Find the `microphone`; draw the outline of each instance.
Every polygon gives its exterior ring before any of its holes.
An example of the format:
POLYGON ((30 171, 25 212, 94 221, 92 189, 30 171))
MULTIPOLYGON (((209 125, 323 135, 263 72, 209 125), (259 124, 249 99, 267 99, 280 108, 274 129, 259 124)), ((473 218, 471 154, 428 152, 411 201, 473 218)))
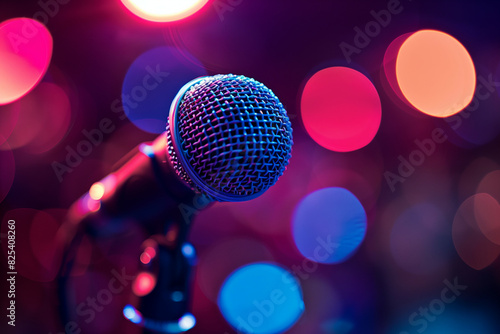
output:
POLYGON ((273 92, 259 82, 243 76, 227 75, 218 75, 211 77, 204 77, 191 81, 182 88, 174 100, 170 111, 167 129, 167 144, 170 161, 178 176, 191 187, 219 201, 243 201, 258 197, 277 181, 284 171, 291 156, 292 138, 291 124, 283 106, 273 92))
POLYGON ((139 222, 151 238, 144 242, 153 246, 155 256, 147 255, 150 262, 140 264, 141 273, 154 277, 155 284, 146 295, 135 296, 137 308, 128 304, 124 309, 124 316, 131 321, 151 330, 175 333, 187 330, 194 325, 194 317, 187 312, 191 267, 194 263, 194 250, 186 241, 189 227, 194 212, 216 201, 229 201, 234 202, 250 200, 261 195, 278 180, 288 166, 293 143, 291 123, 282 104, 273 92, 261 83, 245 76, 228 74, 203 77, 192 80, 182 87, 172 102, 165 132, 152 143, 142 144, 122 159, 117 170, 98 182, 70 208, 65 234, 70 236, 64 261, 61 267, 59 287, 62 319, 67 321, 66 286, 74 261, 75 249, 81 240, 78 236, 84 233, 94 238, 110 237, 127 231, 127 222, 139 222), (193 250, 187 254, 186 249, 193 250))

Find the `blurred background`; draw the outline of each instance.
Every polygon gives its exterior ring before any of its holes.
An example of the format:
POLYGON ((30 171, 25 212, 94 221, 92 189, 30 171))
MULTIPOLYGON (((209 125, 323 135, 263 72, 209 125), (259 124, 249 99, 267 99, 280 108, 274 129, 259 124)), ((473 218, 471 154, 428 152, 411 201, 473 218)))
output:
MULTIPOLYGON (((16 325, 14 330, 2 315, 1 332, 32 333, 65 333, 58 311, 56 278, 61 256, 57 237, 70 205, 113 170, 113 165, 140 143, 152 140, 163 132, 171 101, 183 84, 199 76, 232 73, 251 77, 265 84, 279 97, 292 121, 294 141, 292 157, 284 176, 260 198, 243 203, 219 203, 195 212, 190 238, 198 254, 193 287, 192 312, 198 323, 189 333, 308 333, 364 333, 492 334, 500 332, 500 205, 500 53, 498 17, 500 6, 494 1, 451 1, 211 0, 191 16, 172 22, 154 22, 137 17, 119 0, 65 0, 17 1, 3 0, 0 5, 0 195, 2 272, 7 273, 8 220, 16 221, 16 325), (281 311, 279 302, 272 306, 273 312, 257 307, 240 319, 226 309, 235 304, 254 304, 236 291, 258 291, 271 298, 269 292, 291 287, 300 293, 286 296, 290 310, 281 311), (263 262, 292 276, 274 284, 257 263, 263 262), (261 281, 236 277, 243 267, 251 270, 261 281), (47 28, 34 22, 8 20, 23 17, 38 20, 47 28)), ((141 333, 140 328, 127 321, 121 312, 135 291, 132 277, 136 277, 141 243, 148 237, 139 222, 129 222, 129 232, 96 241, 85 237, 78 250, 76 267, 71 278, 74 326, 66 333, 141 333), (110 294, 109 281, 122 272, 122 288, 110 294)), ((1 310, 8 308, 6 279, 2 279, 1 310)))

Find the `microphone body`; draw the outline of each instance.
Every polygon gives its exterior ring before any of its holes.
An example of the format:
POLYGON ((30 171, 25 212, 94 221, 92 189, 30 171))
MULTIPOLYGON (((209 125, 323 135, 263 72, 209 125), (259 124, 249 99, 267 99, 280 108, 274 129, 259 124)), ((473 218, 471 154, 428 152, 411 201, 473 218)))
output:
POLYGON ((112 235, 118 232, 125 221, 139 222, 144 229, 150 234, 165 233, 164 226, 174 221, 189 224, 193 215, 193 210, 201 209, 210 204, 213 200, 202 194, 196 192, 180 180, 170 163, 166 149, 166 135, 162 134, 154 142, 141 144, 123 158, 125 162, 115 171, 93 185, 89 192, 80 198, 72 207, 70 211, 70 218, 74 221, 88 221, 87 225, 98 236, 112 235), (92 197, 93 188, 100 189, 99 197, 92 197))
POLYGON ((169 333, 178 333, 190 329, 195 323, 194 317, 188 312, 189 290, 192 266, 195 262, 194 248, 186 241, 193 214, 215 201, 245 201, 259 196, 275 183, 285 170, 291 156, 292 140, 292 131, 290 122, 283 106, 274 93, 262 84, 247 77, 231 75, 217 75, 196 79, 186 84, 178 93, 172 104, 165 132, 153 142, 140 145, 123 159, 125 163, 117 170, 98 182, 71 207, 65 232, 69 239, 60 276, 61 313, 66 321, 66 287, 79 241, 78 235, 87 234, 94 238, 104 238, 126 232, 128 222, 140 224, 151 238, 145 241, 141 256, 140 272, 135 281, 143 277, 153 277, 155 284, 146 294, 136 296, 135 306, 126 305, 122 313, 128 320, 151 330, 169 333))
MULTIPOLYGON (((211 204, 213 200, 206 196, 191 189, 184 181, 180 180, 170 163, 166 149, 166 134, 161 134, 154 142, 141 144, 124 157, 117 170, 94 184, 89 191, 79 198, 70 208, 67 219, 59 235, 65 250, 59 277, 59 285, 60 311, 62 323, 67 324, 75 315, 68 306, 69 284, 83 235, 88 235, 93 241, 106 240, 121 235, 127 234, 131 224, 139 224, 145 235, 153 236, 143 244, 156 250, 148 263, 139 262, 139 271, 132 285, 141 285, 140 279, 147 275, 154 278, 155 284, 151 291, 142 296, 133 295, 125 310, 136 315, 133 322, 149 330, 168 333, 179 333, 187 330, 189 319, 195 319, 189 312, 193 267, 195 260, 194 249, 187 241, 189 229, 196 212, 211 204), (101 190, 97 197, 92 193, 96 188, 101 190), (192 249, 192 254, 186 254, 186 248, 192 249)), ((137 258, 141 256, 141 250, 137 250, 137 258)))

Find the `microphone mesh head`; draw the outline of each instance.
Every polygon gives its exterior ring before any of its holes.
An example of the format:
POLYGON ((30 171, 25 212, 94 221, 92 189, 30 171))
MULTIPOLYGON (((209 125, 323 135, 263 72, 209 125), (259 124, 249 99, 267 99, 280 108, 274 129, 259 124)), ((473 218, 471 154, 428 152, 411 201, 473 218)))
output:
POLYGON ((262 84, 245 76, 225 75, 216 75, 195 80, 184 87, 173 102, 167 128, 167 145, 171 162, 178 175, 192 187, 219 201, 242 201, 257 197, 275 183, 285 170, 290 158, 293 141, 291 124, 283 106, 271 90, 262 84))

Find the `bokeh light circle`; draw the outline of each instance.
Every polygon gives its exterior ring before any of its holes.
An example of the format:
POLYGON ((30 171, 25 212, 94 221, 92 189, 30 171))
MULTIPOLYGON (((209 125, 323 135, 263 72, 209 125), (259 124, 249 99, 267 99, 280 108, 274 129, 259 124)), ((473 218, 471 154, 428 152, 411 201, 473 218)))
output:
POLYGON ((315 73, 306 83, 301 96, 301 114, 304 125, 310 137, 320 145, 330 150, 340 152, 347 152, 359 149, 369 144, 375 136, 380 126, 381 118, 381 103, 377 90, 369 79, 358 71, 344 67, 330 67, 315 73))
POLYGON ((402 44, 397 55, 396 66, 396 77, 402 93, 409 103, 418 110, 429 115, 439 117, 447 117, 462 111, 471 101, 475 92, 476 76, 474 64, 469 54, 463 45, 453 37, 443 32, 432 30, 421 30, 408 37, 402 44))
POLYGON ((195 78, 208 75, 206 71, 200 63, 196 64, 192 61, 181 60, 181 56, 174 47, 158 47, 147 51, 138 57, 128 69, 122 87, 122 102, 125 113, 131 122, 143 131, 160 134, 165 131, 170 106, 178 91, 188 82, 195 78))
POLYGON ((474 198, 474 212, 478 227, 486 238, 495 244, 500 246, 500 205, 496 199, 489 194, 485 193, 478 193, 474 198))
POLYGON ((278 266, 270 263, 254 263, 238 269, 227 278, 219 294, 218 303, 220 310, 224 317, 238 332, 258 334, 282 333, 295 324, 304 311, 304 305, 301 288, 298 282, 289 272, 278 266))
POLYGON ((500 246, 493 243, 483 234, 478 225, 476 207, 477 202, 482 201, 484 194, 475 194, 464 201, 459 208, 456 214, 453 222, 452 231, 453 242, 458 254, 465 263, 472 268, 477 270, 481 270, 487 267, 495 261, 500 254, 500 246))
POLYGON ((125 7, 137 16, 148 21, 159 22, 168 22, 180 20, 192 15, 206 5, 209 0, 130 0, 121 0, 125 7))
POLYGON ((53 42, 51 34, 44 25, 35 20, 27 18, 15 18, 0 23, 0 105, 12 102, 20 98, 26 94, 38 84, 48 69, 52 54, 53 42))
POLYGON ((133 283, 132 287, 132 291, 138 296, 144 296, 148 294, 153 290, 156 285, 156 277, 151 274, 152 273, 146 272, 140 272, 136 277, 133 283))
MULTIPOLYGON (((477 187, 477 193, 486 193, 491 195, 496 201, 500 203, 500 169, 492 171, 487 174, 482 179, 477 187)), ((496 164, 493 166, 497 166, 496 164)))
POLYGON ((104 195, 106 190, 104 184, 100 182, 96 182, 91 186, 89 191, 89 195, 92 199, 97 201, 101 199, 104 195))
POLYGON ((17 123, 8 139, 9 145, 13 148, 23 148, 30 153, 37 154, 42 154, 54 148, 64 137, 67 133, 70 126, 72 116, 71 105, 68 95, 61 87, 55 84, 46 82, 42 82, 22 99, 11 104, 13 106, 18 106, 19 112, 17 123))
MULTIPOLYGON (((497 200, 500 200, 500 169, 500 164, 496 163, 493 159, 484 156, 480 156, 469 163, 462 173, 458 182, 458 197, 460 200, 464 200, 474 193, 489 193, 489 186, 499 194, 497 200), (497 183, 490 184, 492 180, 494 182, 495 178, 489 180, 488 175, 494 171, 498 171, 497 183), (484 184, 483 181, 487 181, 484 184), (487 187, 482 186, 483 184, 487 187)), ((496 197, 493 193, 492 197, 496 197)))
POLYGON ((321 189, 306 196, 296 207, 293 218, 293 237, 297 248, 304 257, 316 262, 330 264, 343 262, 355 252, 365 237, 367 225, 367 218, 364 208, 355 195, 343 188, 334 187, 321 189))

